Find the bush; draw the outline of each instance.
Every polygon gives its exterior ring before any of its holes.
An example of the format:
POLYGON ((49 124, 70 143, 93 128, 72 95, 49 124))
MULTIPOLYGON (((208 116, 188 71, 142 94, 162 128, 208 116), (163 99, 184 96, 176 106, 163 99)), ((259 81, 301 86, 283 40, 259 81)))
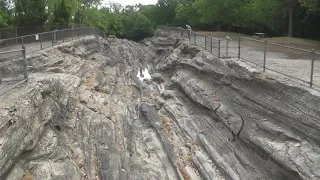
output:
POLYGON ((123 14, 124 18, 123 16, 122 23, 124 28, 124 32, 123 37, 134 40, 140 40, 144 38, 149 37, 153 35, 153 30, 151 21, 144 15, 138 12, 130 12, 132 13, 123 14))

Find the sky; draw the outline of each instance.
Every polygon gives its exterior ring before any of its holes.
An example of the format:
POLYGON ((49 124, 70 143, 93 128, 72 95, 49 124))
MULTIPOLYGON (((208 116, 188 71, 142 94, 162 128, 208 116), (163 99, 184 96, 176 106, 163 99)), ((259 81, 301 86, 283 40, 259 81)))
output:
POLYGON ((102 0, 103 5, 104 4, 106 4, 110 1, 122 4, 123 5, 131 5, 140 4, 138 3, 146 5, 151 4, 156 4, 157 2, 157 0, 102 0))

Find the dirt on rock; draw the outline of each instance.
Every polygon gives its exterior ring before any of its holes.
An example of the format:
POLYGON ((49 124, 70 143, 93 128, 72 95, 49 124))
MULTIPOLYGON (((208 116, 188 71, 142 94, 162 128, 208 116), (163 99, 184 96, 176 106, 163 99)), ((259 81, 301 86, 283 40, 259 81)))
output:
POLYGON ((12 90, 0 99, 0 179, 37 179, 41 180, 52 179, 87 179, 91 180, 104 179, 173 179, 222 179, 246 180, 267 179, 320 179, 320 99, 319 94, 269 78, 266 74, 255 72, 237 61, 221 60, 206 51, 191 45, 187 40, 164 36, 146 39, 139 43, 121 39, 107 40, 91 37, 81 39, 28 55, 29 71, 29 82, 12 90), (148 68, 152 80, 140 81, 137 75, 138 69, 148 68))

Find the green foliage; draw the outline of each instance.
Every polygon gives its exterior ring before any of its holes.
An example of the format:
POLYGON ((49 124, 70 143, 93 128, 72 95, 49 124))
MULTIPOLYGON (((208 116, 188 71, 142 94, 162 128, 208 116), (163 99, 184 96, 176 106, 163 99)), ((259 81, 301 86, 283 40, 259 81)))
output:
POLYGON ((17 20, 17 25, 20 26, 32 26, 43 25, 47 19, 48 18, 48 14, 46 11, 46 0, 14 0, 15 6, 15 12, 17 20))
POLYGON ((71 7, 69 2, 65 2, 69 0, 61 0, 60 2, 54 5, 53 16, 53 23, 56 24, 70 24, 72 12, 72 7, 71 7))
POLYGON ((87 11, 91 8, 97 8, 100 4, 101 6, 101 0, 75 0, 76 2, 74 6, 75 10, 75 13, 74 22, 78 24, 83 24, 85 21, 87 17, 87 11))
POLYGON ((238 0, 197 0, 193 5, 194 7, 201 16, 200 21, 204 23, 212 24, 216 23, 217 24, 222 24, 222 23, 230 25, 236 25, 240 24, 242 20, 240 17, 241 10, 244 4, 242 1, 238 0))
POLYGON ((156 6, 158 7, 153 10, 157 11, 155 13, 156 17, 154 19, 158 25, 173 25, 176 13, 176 9, 179 3, 178 4, 178 0, 159 0, 156 6))
POLYGON ((199 20, 201 17, 200 15, 194 7, 193 5, 194 1, 195 0, 184 0, 180 2, 182 3, 178 5, 176 9, 176 20, 175 22, 181 25, 181 24, 185 25, 188 24, 192 26, 199 24, 199 20))
POLYGON ((5 16, 3 12, 1 10, 0 12, 0 26, 5 27, 3 26, 7 26, 7 23, 4 17, 5 16))
POLYGON ((86 21, 89 25, 96 27, 103 31, 108 35, 115 35, 119 37, 123 37, 131 39, 138 40, 148 36, 152 35, 153 31, 152 24, 150 20, 143 14, 137 11, 137 7, 132 6, 128 6, 124 8, 118 4, 114 4, 109 8, 104 8, 100 9, 94 8, 89 9, 87 15, 88 17, 86 21))
POLYGON ((107 32, 108 26, 108 21, 109 13, 110 13, 108 8, 103 8, 99 10, 97 8, 93 8, 88 10, 87 15, 86 24, 97 28, 104 32, 107 32))
POLYGON ((306 8, 307 10, 308 15, 316 14, 320 14, 320 1, 318 0, 299 0, 299 1, 301 5, 302 6, 306 8))
POLYGON ((239 24, 243 27, 255 28, 253 29, 266 28, 272 30, 277 30, 281 28, 281 23, 283 14, 284 4, 284 3, 278 0, 267 0, 269 1, 261 0, 252 0, 244 6, 242 8, 240 16, 242 20, 239 24))
POLYGON ((41 26, 45 23, 49 27, 60 24, 87 24, 98 28, 108 35, 111 34, 132 39, 140 39, 152 35, 152 31, 159 26, 165 25, 170 26, 179 26, 183 27, 187 24, 191 25, 193 29, 203 29, 208 30, 217 27, 230 30, 238 30, 252 34, 255 31, 263 31, 273 35, 278 35, 287 34, 289 22, 292 22, 293 28, 295 32, 294 35, 312 37, 312 33, 317 35, 320 28, 320 0, 159 0, 155 5, 128 5, 124 7, 120 4, 116 3, 109 3, 108 7, 101 7, 101 0, 0 0, 0 27, 17 26, 41 26), (293 12, 293 14, 287 12, 293 12))
POLYGON ((157 13, 157 6, 155 5, 147 5, 145 6, 141 6, 138 11, 149 19, 153 28, 157 27, 159 20, 156 19, 161 18, 157 13))
POLYGON ((152 25, 149 19, 144 15, 138 12, 130 12, 132 13, 125 14, 122 21, 124 29, 124 35, 125 37, 130 39, 139 40, 144 38, 153 34, 153 30, 152 25))

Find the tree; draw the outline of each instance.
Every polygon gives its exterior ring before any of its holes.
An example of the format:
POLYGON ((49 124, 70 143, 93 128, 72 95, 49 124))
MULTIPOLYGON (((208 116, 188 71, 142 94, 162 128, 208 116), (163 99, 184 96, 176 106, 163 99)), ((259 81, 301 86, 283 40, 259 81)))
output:
POLYGON ((10 4, 9 0, 0 0, 0 26, 3 27, 8 26, 12 20, 12 14, 9 9, 9 4, 10 4))
POLYGON ((179 4, 176 9, 176 13, 175 20, 176 18, 176 23, 180 25, 184 25, 189 24, 193 26, 197 24, 199 24, 199 20, 201 17, 198 13, 196 9, 194 8, 193 3, 196 1, 194 0, 181 0, 179 3, 179 4))
POLYGON ((306 8, 307 8, 307 13, 308 15, 319 14, 320 12, 320 1, 318 0, 299 0, 299 1, 301 5, 302 6, 306 8))
POLYGON ((61 0, 60 2, 54 5, 53 18, 53 23, 56 24, 70 24, 71 17, 72 13, 72 7, 70 6, 70 2, 66 2, 66 0, 61 0))
POLYGON ((239 0, 197 0, 193 5, 194 7, 201 16, 200 21, 203 23, 213 24, 217 24, 218 26, 218 30, 220 30, 220 26, 223 24, 227 24, 229 28, 228 28, 230 31, 230 26, 233 25, 239 24, 242 20, 239 15, 240 15, 240 11, 244 3, 245 2, 243 2, 239 0))
POLYGON ((139 6, 138 4, 139 9, 138 11, 149 19, 152 25, 152 27, 156 28, 159 24, 157 23, 161 21, 157 19, 160 18, 158 14, 156 13, 158 12, 157 7, 156 5, 151 5, 139 6))
POLYGON ((14 0, 16 19, 17 17, 17 25, 20 26, 36 26, 40 25, 40 26, 44 24, 48 17, 48 14, 46 10, 46 0, 14 0))
POLYGON ((153 30, 152 25, 149 19, 144 15, 138 12, 133 12, 126 14, 123 19, 122 22, 124 30, 124 35, 125 37, 130 39, 139 40, 144 38, 153 34, 153 30))
POLYGON ((76 0, 76 11, 74 19, 75 23, 81 24, 85 22, 85 20, 87 17, 87 10, 94 7, 99 7, 97 6, 101 5, 101 0, 76 0))
POLYGON ((94 8, 92 8, 87 11, 87 15, 86 24, 97 28, 104 32, 109 32, 108 28, 109 24, 108 20, 110 17, 110 9, 105 7, 100 9, 94 8))
POLYGON ((174 22, 175 17, 176 13, 176 9, 178 5, 178 1, 176 0, 158 0, 158 2, 156 5, 157 8, 155 9, 157 17, 155 19, 156 23, 160 25, 172 25, 174 22))
POLYGON ((288 22, 289 20, 288 24, 289 28, 288 26, 288 36, 291 37, 293 36, 293 0, 288 0, 288 18, 289 18, 288 22))
POLYGON ((284 3, 278 0, 267 0, 269 1, 261 0, 251 0, 251 1, 245 4, 240 11, 239 17, 241 21, 238 25, 242 27, 244 27, 252 29, 256 29, 260 31, 266 30, 279 31, 280 28, 283 20, 282 16, 283 16, 284 3))

